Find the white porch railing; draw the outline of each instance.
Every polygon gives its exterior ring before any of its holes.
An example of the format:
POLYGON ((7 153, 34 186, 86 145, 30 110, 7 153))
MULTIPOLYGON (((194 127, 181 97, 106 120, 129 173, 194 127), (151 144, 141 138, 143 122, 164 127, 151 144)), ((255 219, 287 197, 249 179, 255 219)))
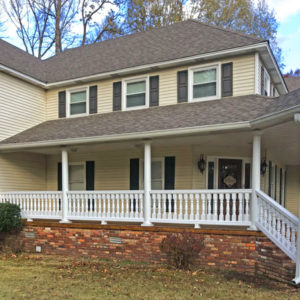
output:
POLYGON ((143 220, 144 191, 75 191, 71 191, 67 193, 68 197, 68 219, 73 220, 78 220, 113 221, 142 222, 143 220))
POLYGON ((261 191, 256 191, 257 198, 258 204, 258 217, 256 222, 256 226, 284 252, 294 261, 296 261, 296 242, 297 236, 298 218, 291 213, 267 195, 261 191))
MULTIPOLYGON (((233 225, 246 226, 250 225, 250 212, 249 210, 252 190, 245 190, 163 190, 159 191, 155 190, 150 191, 151 203, 151 222, 156 223, 193 224, 196 226, 203 224, 212 225, 233 225)), ((67 218, 70 220, 79 220, 100 221, 104 223, 108 221, 133 222, 144 222, 144 191, 127 191, 71 191, 67 192, 67 199, 68 203, 67 218)), ((62 192, 52 191, 33 191, 31 192, 8 192, 0 194, 0 202, 9 202, 19 205, 22 211, 22 217, 29 219, 62 219, 62 192)))
POLYGON ((245 190, 178 190, 170 191, 166 190, 156 191, 152 190, 151 195, 152 203, 151 222, 164 223, 194 224, 196 227, 201 224, 212 225, 233 225, 246 226, 250 225, 250 213, 249 209, 252 190, 243 189, 245 190))
POLYGON ((9 202, 20 206, 21 210, 22 218, 29 219, 61 219, 61 206, 62 192, 56 191, 27 191, 25 192, 5 192, 0 194, 0 203, 9 202))

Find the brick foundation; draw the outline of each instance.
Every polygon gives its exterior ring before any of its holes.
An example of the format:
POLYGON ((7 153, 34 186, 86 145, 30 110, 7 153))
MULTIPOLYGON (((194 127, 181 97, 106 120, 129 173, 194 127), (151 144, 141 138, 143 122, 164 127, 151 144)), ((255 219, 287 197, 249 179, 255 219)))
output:
POLYGON ((36 246, 41 246, 42 253, 51 254, 125 259, 141 261, 160 262, 165 261, 165 256, 159 251, 159 246, 163 238, 169 233, 186 231, 193 232, 199 240, 204 240, 204 246, 197 263, 201 267, 205 267, 238 271, 252 275, 261 275, 282 281, 289 281, 294 277, 295 264, 262 233, 243 230, 186 229, 180 228, 152 227, 106 225, 106 226, 91 224, 66 224, 37 222, 26 224, 21 234, 26 252, 36 252, 36 246))

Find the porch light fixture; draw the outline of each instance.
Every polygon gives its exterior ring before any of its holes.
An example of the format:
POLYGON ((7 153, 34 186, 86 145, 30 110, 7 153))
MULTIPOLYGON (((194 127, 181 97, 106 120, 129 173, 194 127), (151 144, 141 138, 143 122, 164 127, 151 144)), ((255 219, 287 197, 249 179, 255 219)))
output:
POLYGON ((264 176, 266 172, 267 166, 266 159, 264 159, 261 163, 261 174, 264 176))
POLYGON ((198 168, 201 173, 202 175, 205 169, 206 161, 204 159, 203 153, 200 157, 200 160, 198 162, 198 168))

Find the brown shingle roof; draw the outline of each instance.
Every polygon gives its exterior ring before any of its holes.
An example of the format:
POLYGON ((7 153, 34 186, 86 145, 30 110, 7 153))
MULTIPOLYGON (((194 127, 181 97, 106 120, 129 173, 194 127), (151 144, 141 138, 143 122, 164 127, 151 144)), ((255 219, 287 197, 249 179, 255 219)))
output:
POLYGON ((186 103, 159 107, 155 107, 139 110, 92 115, 85 117, 62 119, 47 121, 1 142, 0 145, 7 144, 25 143, 63 140, 75 138, 82 138, 108 136, 130 133, 140 133, 164 130, 187 128, 203 126, 247 121, 251 121, 262 116, 281 111, 296 106, 300 106, 300 89, 287 95, 276 98, 265 97, 256 95, 233 97, 212 101, 193 103, 186 103))
POLYGON ((60 54, 52 57, 44 61, 41 61, 2 41, 0 44, 0 63, 45 82, 49 83, 109 72, 143 65, 162 62, 207 53, 256 44, 263 41, 263 40, 239 33, 212 26, 192 20, 189 20, 168 26, 117 38, 82 47, 67 50, 60 54))
POLYGON ((288 89, 290 92, 300 88, 300 77, 285 77, 284 79, 288 88, 288 89))

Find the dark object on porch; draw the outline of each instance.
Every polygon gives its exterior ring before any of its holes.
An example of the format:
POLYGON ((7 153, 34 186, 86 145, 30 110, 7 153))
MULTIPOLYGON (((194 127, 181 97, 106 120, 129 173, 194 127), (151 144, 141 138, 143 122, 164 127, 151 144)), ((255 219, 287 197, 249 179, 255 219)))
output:
POLYGON ((200 160, 198 162, 198 168, 201 173, 202 175, 205 169, 206 161, 204 160, 203 153, 200 157, 200 160))
POLYGON ((14 204, 8 203, 0 203, 0 233, 3 232, 17 232, 22 229, 22 224, 21 211, 20 207, 14 204))
POLYGON ((160 250, 166 254, 168 263, 173 266, 174 266, 178 269, 188 269, 194 261, 199 255, 199 254, 204 247, 204 243, 202 239, 197 239, 193 233, 187 232, 176 234, 168 234, 163 240, 160 245, 160 250))

